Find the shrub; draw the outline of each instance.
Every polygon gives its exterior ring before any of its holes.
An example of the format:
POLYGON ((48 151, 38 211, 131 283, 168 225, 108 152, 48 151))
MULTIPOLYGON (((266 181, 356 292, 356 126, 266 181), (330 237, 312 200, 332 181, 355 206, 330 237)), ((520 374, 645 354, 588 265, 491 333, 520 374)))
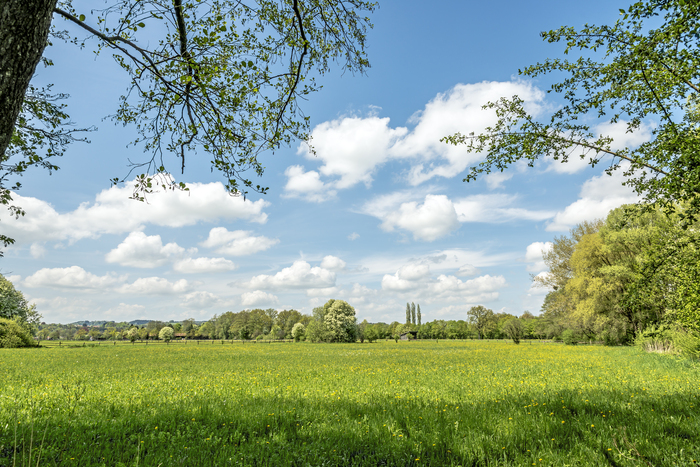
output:
POLYGON ((570 329, 565 329, 567 330, 564 330, 561 337, 565 345, 576 345, 578 342, 578 338, 574 332, 574 331, 570 329))
POLYGON ((15 348, 30 347, 37 346, 27 330, 16 322, 5 318, 0 318, 0 348, 15 348))

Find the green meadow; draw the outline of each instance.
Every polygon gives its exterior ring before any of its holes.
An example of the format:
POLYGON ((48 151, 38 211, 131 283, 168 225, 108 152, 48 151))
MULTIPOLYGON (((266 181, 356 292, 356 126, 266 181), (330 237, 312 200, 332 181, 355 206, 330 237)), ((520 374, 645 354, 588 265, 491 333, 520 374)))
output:
POLYGON ((242 343, 100 345, 72 346, 0 351, 0 466, 56 465, 73 466, 263 466, 390 466, 509 465, 692 466, 700 461, 700 368, 696 364, 627 347, 577 346, 543 343, 426 341, 390 342, 366 344, 242 343))

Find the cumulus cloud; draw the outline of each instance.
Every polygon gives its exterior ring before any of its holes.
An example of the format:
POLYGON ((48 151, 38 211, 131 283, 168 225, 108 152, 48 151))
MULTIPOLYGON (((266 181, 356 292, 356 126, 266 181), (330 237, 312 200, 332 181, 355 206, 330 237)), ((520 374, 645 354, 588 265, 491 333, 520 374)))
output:
POLYGON ((555 211, 533 210, 516 207, 519 197, 515 195, 499 194, 474 195, 453 201, 444 195, 426 194, 422 204, 416 199, 416 192, 400 191, 394 193, 378 196, 364 204, 360 212, 382 220, 381 229, 389 232, 399 229, 410 231, 416 240, 432 241, 445 236, 458 228, 460 223, 470 222, 499 223, 517 220, 538 221, 550 219, 555 215, 555 211))
POLYGON ((148 236, 142 232, 132 232, 117 248, 112 250, 105 256, 105 260, 109 263, 116 263, 124 266, 128 266, 140 268, 153 268, 161 266, 172 260, 183 256, 186 250, 173 242, 163 245, 160 235, 148 236))
POLYGON ((284 188, 284 192, 282 196, 288 198, 301 198, 313 202, 322 202, 327 200, 336 196, 337 191, 333 189, 333 184, 327 184, 321 181, 319 172, 313 171, 304 172, 304 166, 296 165, 288 167, 285 171, 285 176, 287 176, 288 180, 284 188))
POLYGON ((211 230, 207 239, 199 245, 208 248, 214 248, 216 253, 231 256, 242 256, 264 251, 279 243, 279 239, 273 239, 263 236, 253 236, 251 231, 245 231, 241 230, 229 231, 223 227, 216 227, 211 230))
POLYGON ((547 268, 547 267, 543 259, 543 253, 550 251, 553 246, 552 242, 534 242, 527 246, 526 250, 525 259, 526 262, 530 263, 527 267, 527 271, 532 272, 540 272, 547 268))
POLYGON ((362 209, 364 213, 378 218, 383 221, 380 226, 384 231, 391 232, 398 228, 411 232, 415 240, 432 241, 447 235, 459 227, 459 222, 453 203, 444 195, 426 195, 421 205, 415 201, 400 202, 406 197, 402 192, 378 197, 365 204, 362 209))
POLYGON ((409 131, 402 127, 394 129, 389 127, 389 118, 379 118, 373 114, 365 118, 348 117, 319 124, 312 130, 310 139, 315 155, 306 144, 300 145, 298 152, 310 159, 317 159, 324 162, 318 171, 326 177, 338 177, 333 184, 337 189, 345 189, 362 182, 369 187, 373 181, 372 176, 375 169, 386 161, 389 156, 389 149, 397 139, 405 135, 409 131))
POLYGON ((44 268, 25 278, 23 282, 26 287, 44 287, 78 289, 103 289, 124 281, 127 276, 117 276, 113 274, 107 274, 102 276, 98 276, 88 272, 78 266, 73 266, 65 268, 44 268))
POLYGON ((230 195, 220 182, 204 184, 196 183, 188 184, 189 192, 178 191, 149 194, 148 203, 140 202, 129 199, 133 192, 133 183, 107 189, 98 194, 93 202, 85 202, 71 212, 59 213, 48 202, 35 198, 13 194, 16 203, 24 208, 27 214, 17 219, 8 219, 4 224, 4 233, 16 239, 18 244, 48 241, 65 241, 72 242, 87 238, 97 238, 104 234, 117 234, 141 230, 146 225, 177 227, 189 226, 202 222, 245 220, 250 222, 265 223, 268 215, 262 210, 270 204, 264 200, 253 201, 230 195))
POLYGON ((407 264, 398 269, 396 273, 392 275, 387 274, 382 277, 382 290, 404 291, 417 288, 418 286, 417 281, 423 281, 430 276, 430 270, 428 264, 423 262, 421 263, 413 263, 407 264))
POLYGON ((320 265, 321 268, 331 271, 336 271, 336 272, 344 270, 346 267, 346 262, 339 258, 331 255, 326 255, 323 259, 320 265))
POLYGON ((623 163, 621 169, 615 170, 611 176, 606 173, 593 177, 584 183, 579 194, 580 198, 555 215, 551 223, 547 225, 546 230, 551 231, 567 231, 574 226, 584 221, 590 221, 600 218, 605 218, 609 211, 624 204, 630 204, 639 202, 641 198, 629 187, 622 185, 625 179, 623 173, 629 165, 623 163))
POLYGON ((258 306, 273 305, 278 303, 278 297, 270 293, 265 292, 260 290, 256 290, 251 292, 246 292, 241 295, 241 306, 258 306))
POLYGON ((182 305, 188 308, 195 309, 208 309, 220 303, 220 298, 214 294, 204 291, 195 291, 197 292, 192 292, 185 295, 182 300, 182 305))
POLYGON ((164 295, 188 293, 192 288, 192 284, 183 278, 172 283, 166 279, 158 277, 148 277, 146 278, 140 278, 130 284, 125 284, 117 289, 118 292, 126 294, 153 295, 164 295))
POLYGON ((467 281, 463 281, 454 276, 442 275, 438 276, 437 281, 430 285, 430 289, 433 294, 439 296, 446 296, 454 295, 474 297, 478 297, 485 296, 491 299, 496 299, 498 290, 506 285, 506 279, 502 276, 492 276, 487 274, 467 281))
POLYGON ((261 275, 255 276, 245 285, 251 289, 270 289, 307 288, 305 289, 331 287, 335 285, 336 276, 334 272, 325 269, 320 267, 313 267, 305 261, 301 260, 296 260, 291 267, 283 269, 274 275, 261 275))
POLYGON ((197 258, 188 258, 175 262, 172 269, 181 273, 213 273, 231 271, 236 267, 233 262, 224 258, 216 258, 201 257, 197 258))
POLYGON ((539 113, 540 103, 544 97, 544 93, 528 83, 518 81, 504 82, 485 82, 471 84, 458 84, 446 93, 440 93, 425 106, 424 110, 414 115, 412 121, 416 126, 408 135, 400 140, 391 148, 391 152, 395 157, 416 159, 420 161, 412 167, 408 180, 415 185, 435 177, 452 178, 482 159, 483 155, 468 152, 464 145, 455 146, 443 143, 439 140, 448 135, 458 132, 465 134, 472 132, 478 133, 496 122, 496 113, 483 110, 482 106, 489 101, 497 101, 500 97, 517 95, 525 101, 527 109, 535 115, 539 113))
MULTIPOLYGON (((530 84, 518 81, 508 82, 485 82, 473 84, 458 84, 447 92, 438 94, 420 111, 415 113, 409 121, 413 128, 399 127, 391 128, 389 118, 380 118, 374 113, 364 117, 350 116, 319 124, 312 131, 310 140, 313 152, 306 143, 299 146, 298 153, 309 159, 321 161, 322 165, 316 170, 308 171, 301 165, 290 166, 285 173, 288 179, 284 196, 302 198, 319 203, 336 195, 337 190, 347 189, 361 182, 370 187, 376 169, 391 160, 408 160, 412 165, 406 176, 410 184, 417 185, 435 177, 452 178, 483 158, 480 154, 469 153, 464 145, 454 146, 439 141, 444 136, 458 132, 479 132, 496 121, 495 113, 482 110, 482 106, 503 96, 519 95, 526 103, 528 110, 537 115, 545 94, 530 84)), ((490 178, 495 187, 508 178, 507 174, 498 182, 494 176, 490 178)))

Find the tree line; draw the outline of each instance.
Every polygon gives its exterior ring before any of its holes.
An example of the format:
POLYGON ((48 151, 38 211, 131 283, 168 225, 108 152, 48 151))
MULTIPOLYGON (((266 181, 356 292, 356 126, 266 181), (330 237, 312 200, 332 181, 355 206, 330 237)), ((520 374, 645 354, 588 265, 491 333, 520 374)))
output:
POLYGON ((572 333, 582 339, 597 339, 609 344, 630 344, 636 342, 644 347, 659 346, 696 355, 700 352, 700 233, 697 220, 689 224, 686 206, 679 203, 672 211, 647 204, 621 206, 611 211, 606 219, 578 224, 566 235, 555 238, 552 249, 543 255, 549 271, 534 278, 538 284, 550 289, 542 305, 543 318, 553 323, 558 328, 572 333))

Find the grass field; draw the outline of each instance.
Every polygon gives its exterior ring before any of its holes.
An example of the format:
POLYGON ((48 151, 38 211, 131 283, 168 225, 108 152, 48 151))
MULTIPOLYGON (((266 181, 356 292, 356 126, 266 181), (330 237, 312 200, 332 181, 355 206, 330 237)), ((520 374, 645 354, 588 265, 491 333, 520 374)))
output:
POLYGON ((0 351, 0 465, 45 465, 167 466, 248 465, 379 465, 542 465, 685 466, 700 464, 700 369, 698 365, 657 355, 643 354, 634 348, 493 342, 390 342, 367 344, 303 344, 109 345, 0 351))

